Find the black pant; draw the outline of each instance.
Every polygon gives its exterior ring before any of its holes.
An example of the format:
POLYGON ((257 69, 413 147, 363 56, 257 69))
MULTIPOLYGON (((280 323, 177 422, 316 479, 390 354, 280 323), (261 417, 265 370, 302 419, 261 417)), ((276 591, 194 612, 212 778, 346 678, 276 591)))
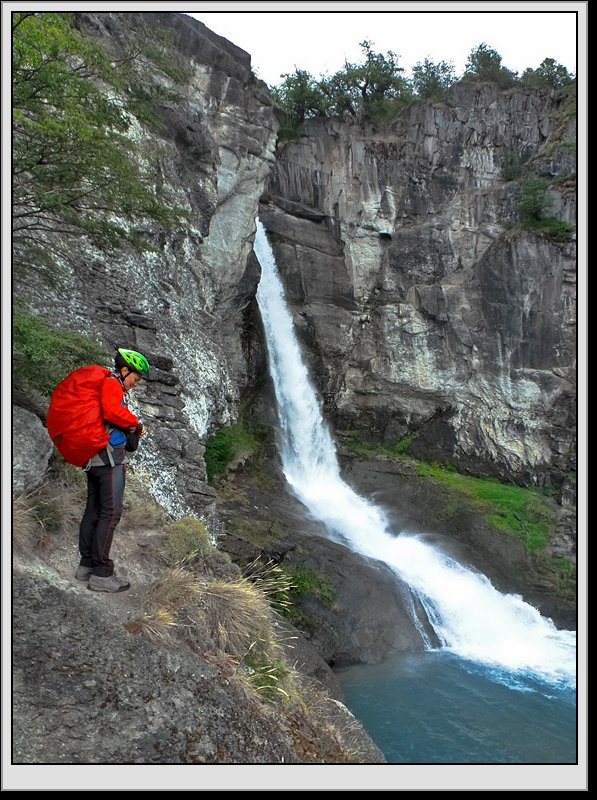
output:
POLYGON ((115 466, 102 466, 92 467, 87 470, 87 505, 80 525, 79 538, 79 548, 81 557, 80 566, 91 567, 94 574, 100 577, 112 576, 115 567, 109 556, 114 531, 122 513, 125 484, 125 466, 119 463, 115 466))

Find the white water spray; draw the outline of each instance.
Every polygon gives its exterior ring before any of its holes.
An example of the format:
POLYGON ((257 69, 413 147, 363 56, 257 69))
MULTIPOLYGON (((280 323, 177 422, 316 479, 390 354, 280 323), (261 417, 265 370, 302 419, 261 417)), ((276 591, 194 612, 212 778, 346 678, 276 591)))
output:
POLYGON ((300 352, 272 251, 261 223, 258 219, 254 249, 263 270, 257 297, 265 329, 271 372, 277 400, 281 432, 281 456, 285 476, 292 490, 314 516, 355 551, 386 563, 410 588, 420 601, 443 647, 465 659, 513 675, 533 677, 567 686, 574 686, 576 666, 576 634, 572 631, 558 631, 552 623, 518 596, 500 594, 486 577, 463 566, 415 534, 392 532, 383 510, 357 494, 342 480, 333 440, 322 416, 321 409, 300 352))

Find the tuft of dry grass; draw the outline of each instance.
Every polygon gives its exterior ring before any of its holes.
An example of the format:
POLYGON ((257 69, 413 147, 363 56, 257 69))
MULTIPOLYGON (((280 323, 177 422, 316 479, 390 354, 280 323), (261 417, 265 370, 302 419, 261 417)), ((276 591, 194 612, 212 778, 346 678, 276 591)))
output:
POLYGON ((68 534, 78 529, 84 508, 85 496, 85 486, 79 481, 67 479, 63 474, 50 478, 35 488, 26 490, 13 500, 13 543, 15 550, 21 554, 30 553, 37 548, 44 549, 51 544, 53 535, 68 534))
POLYGON ((163 608, 151 612, 147 612, 126 623, 125 628, 131 633, 135 635, 143 634, 155 642, 164 642, 169 640, 173 631, 177 626, 173 613, 167 609, 163 608))
POLYGON ((42 524, 35 512, 35 505, 32 499, 31 492, 25 492, 13 499, 12 516, 12 541, 14 550, 17 554, 24 555, 31 553, 41 542, 45 532, 42 524))
POLYGON ((267 650, 272 644, 274 639, 271 621, 269 604, 266 597, 260 592, 243 576, 233 581, 216 580, 203 584, 201 603, 204 610, 208 629, 215 644, 222 651, 241 659, 252 649, 267 650))
POLYGON ((165 527, 163 538, 158 549, 158 553, 165 563, 172 567, 181 564, 190 564, 197 560, 200 556, 208 554, 214 549, 209 533, 204 523, 195 517, 187 516, 175 522, 170 523, 165 527))
POLYGON ((304 676, 299 676, 299 688, 301 712, 312 727, 321 732, 329 739, 336 742, 336 755, 338 763, 366 763, 370 756, 364 743, 362 726, 344 704, 328 695, 317 682, 304 676))
POLYGON ((248 578, 259 591, 264 594, 273 608, 283 615, 291 605, 290 593, 294 586, 292 578, 271 558, 264 563, 259 555, 243 570, 243 575, 248 578))
POLYGON ((147 588, 144 603, 144 613, 127 623, 126 627, 129 632, 136 634, 145 634, 154 641, 170 639, 175 630, 185 639, 185 628, 190 629, 201 621, 197 606, 197 601, 200 585, 197 577, 182 566, 179 566, 166 571, 147 588))
POLYGON ((262 699, 271 703, 280 702, 293 704, 297 702, 298 695, 297 680, 297 673, 287 662, 284 657, 275 653, 248 653, 244 659, 244 672, 248 684, 262 699))
POLYGON ((197 573, 202 563, 216 551, 209 542, 210 553, 193 562, 189 560, 188 541, 195 542, 198 534, 204 544, 209 540, 193 518, 174 523, 168 528, 175 531, 174 541, 183 543, 180 548, 172 549, 182 561, 168 569, 147 588, 144 613, 126 625, 128 632, 146 635, 154 641, 172 641, 173 636, 185 642, 196 652, 217 651, 220 657, 235 661, 238 678, 248 695, 270 702, 296 702, 296 691, 293 669, 287 664, 275 628, 271 599, 287 591, 290 579, 272 561, 265 564, 254 562, 250 565, 251 578, 240 574, 229 577, 215 578, 204 571, 197 573))
POLYGON ((148 611, 153 612, 163 608, 177 611, 187 605, 196 604, 198 595, 200 591, 200 584, 196 576, 181 565, 165 571, 160 577, 151 583, 146 592, 145 605, 148 611))

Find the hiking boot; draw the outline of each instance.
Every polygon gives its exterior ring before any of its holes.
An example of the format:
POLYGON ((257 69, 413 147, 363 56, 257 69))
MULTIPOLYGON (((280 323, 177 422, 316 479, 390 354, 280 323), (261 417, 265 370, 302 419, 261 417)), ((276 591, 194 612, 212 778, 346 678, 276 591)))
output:
POLYGON ((95 591, 114 593, 124 591, 130 588, 130 582, 123 578, 114 574, 106 577, 102 577, 92 574, 90 575, 88 589, 95 591))
POLYGON ((82 581, 88 581, 92 573, 92 567, 88 567, 79 565, 76 571, 75 576, 76 579, 82 581))

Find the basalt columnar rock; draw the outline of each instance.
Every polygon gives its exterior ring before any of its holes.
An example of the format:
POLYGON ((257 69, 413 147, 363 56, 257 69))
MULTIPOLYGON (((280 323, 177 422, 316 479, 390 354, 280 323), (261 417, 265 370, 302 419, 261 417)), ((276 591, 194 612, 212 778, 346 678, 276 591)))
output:
POLYGON ((345 120, 314 120, 303 124, 298 140, 287 142, 275 162, 260 215, 270 232, 290 304, 328 413, 339 430, 365 429, 380 443, 391 444, 412 436, 411 453, 419 458, 452 464, 465 471, 566 489, 575 467, 576 248, 572 239, 559 244, 540 234, 515 227, 524 178, 534 174, 550 176, 551 214, 567 223, 575 222, 575 122, 562 113, 562 95, 519 88, 503 91, 493 84, 463 83, 453 86, 444 104, 419 103, 407 108, 392 125, 376 128, 345 120), (524 165, 511 181, 510 163, 524 165))

